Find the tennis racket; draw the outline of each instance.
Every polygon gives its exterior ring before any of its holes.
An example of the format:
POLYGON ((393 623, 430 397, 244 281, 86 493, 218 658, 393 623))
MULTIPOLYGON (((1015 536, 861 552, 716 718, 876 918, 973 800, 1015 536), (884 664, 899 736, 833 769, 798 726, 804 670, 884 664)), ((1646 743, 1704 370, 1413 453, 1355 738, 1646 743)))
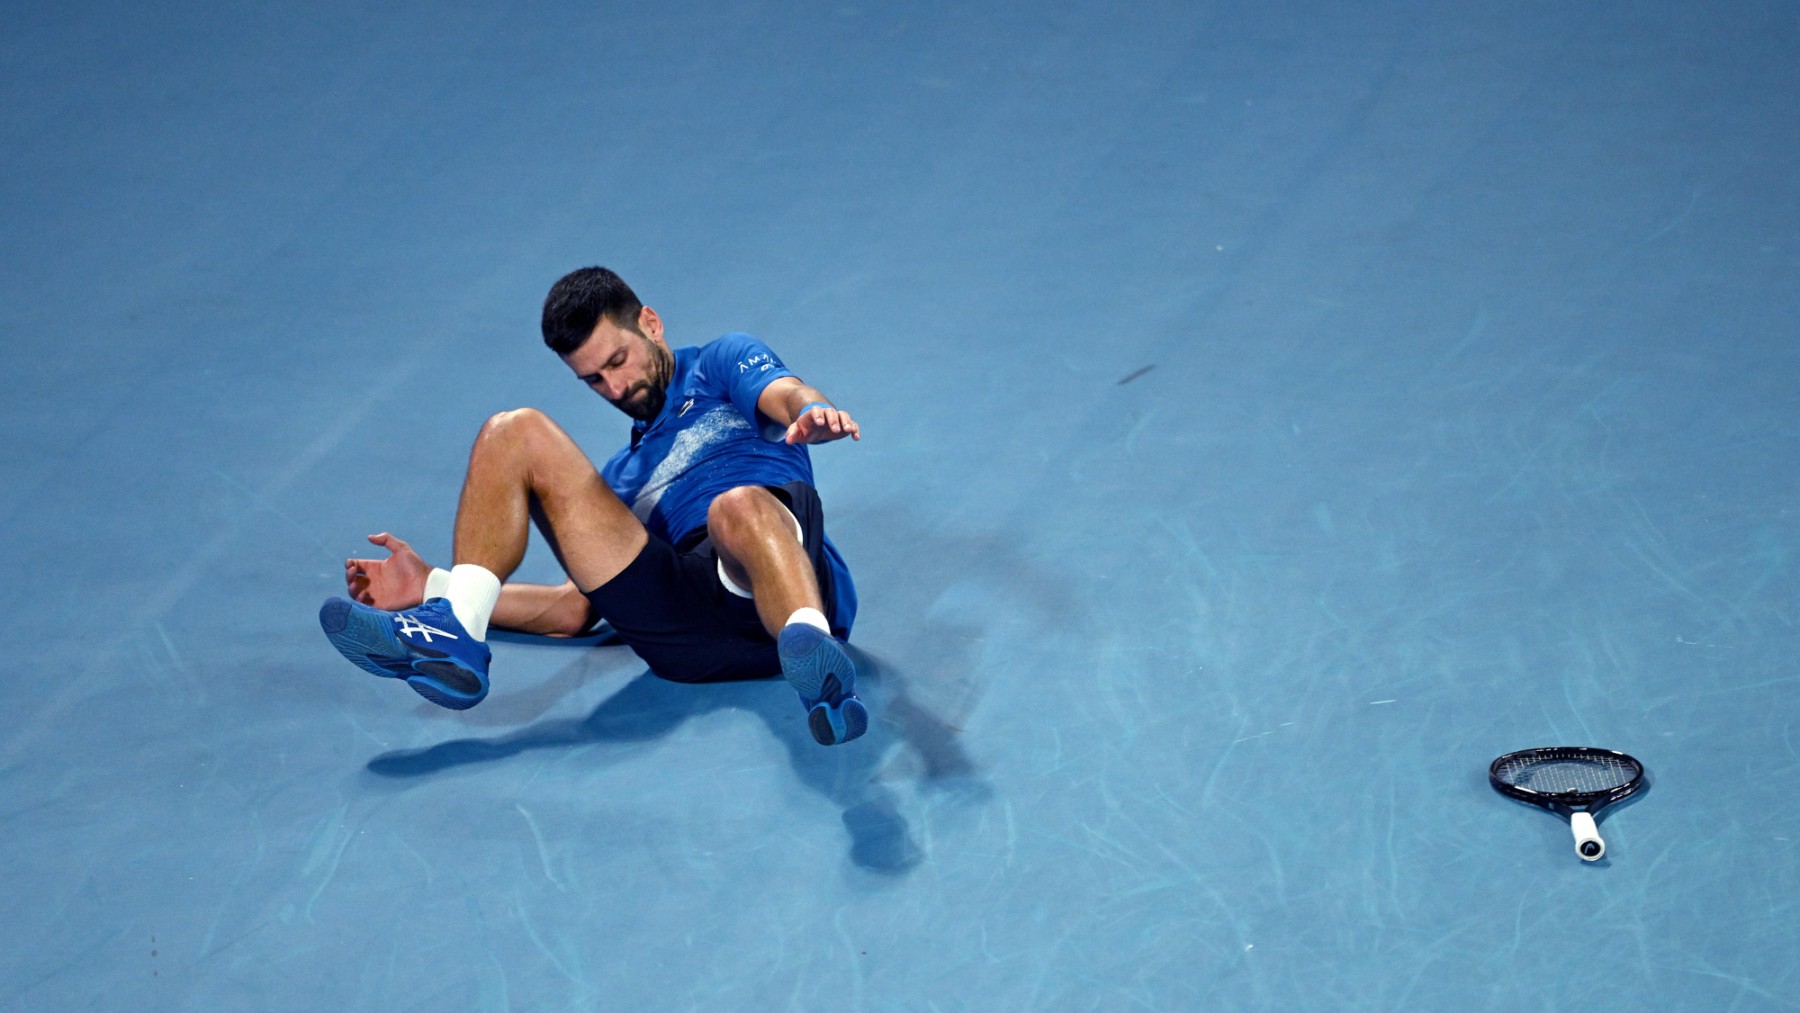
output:
POLYGON ((1506 796, 1568 816, 1578 855, 1585 861, 1596 861, 1605 854, 1605 844, 1598 832, 1595 817, 1603 808, 1636 793, 1643 784, 1644 768, 1638 760, 1621 752, 1588 747, 1548 747, 1518 751, 1501 756, 1491 763, 1488 776, 1493 787, 1506 796))

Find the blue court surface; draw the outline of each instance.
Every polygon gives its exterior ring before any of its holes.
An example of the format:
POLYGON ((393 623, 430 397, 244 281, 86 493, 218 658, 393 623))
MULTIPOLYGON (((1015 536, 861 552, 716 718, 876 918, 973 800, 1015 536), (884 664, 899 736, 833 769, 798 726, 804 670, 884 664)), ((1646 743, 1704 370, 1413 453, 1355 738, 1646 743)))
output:
MULTIPOLYGON (((0 1008, 23 1010, 1768 1010, 1800 1008, 1800 117, 1800 8, 1792 3, 1057 3, 115 4, 11 5, 0 41, 0 325, 3 329, 0 650, 0 1008), (867 738, 824 749, 781 680, 698 688, 656 680, 627 648, 496 634, 493 696, 468 713, 446 712, 339 659, 315 620, 368 533, 393 530, 442 566, 471 437, 496 410, 542 407, 602 459, 625 439, 626 419, 574 380, 536 333, 543 293, 567 269, 613 266, 661 313, 675 345, 749 330, 860 419, 865 439, 814 451, 831 532, 858 577, 867 738), (1498 796, 1484 774, 1501 752, 1556 743, 1607 746, 1642 758, 1655 786, 1603 818, 1607 858, 1580 862, 1564 820, 1498 796)), ((538 543, 520 577, 561 579, 538 543)))

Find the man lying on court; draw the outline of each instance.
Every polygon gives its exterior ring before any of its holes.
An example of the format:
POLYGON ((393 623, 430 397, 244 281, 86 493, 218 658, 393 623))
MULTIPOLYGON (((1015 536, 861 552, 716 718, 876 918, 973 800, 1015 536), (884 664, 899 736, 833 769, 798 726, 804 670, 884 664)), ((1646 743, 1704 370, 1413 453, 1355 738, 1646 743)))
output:
POLYGON ((476 437, 456 517, 452 569, 431 569, 405 542, 386 534, 370 536, 390 557, 346 561, 349 599, 334 597, 321 606, 320 622, 331 643, 349 660, 375 675, 402 679, 427 700, 454 709, 473 707, 488 694, 488 625, 551 635, 578 635, 603 617, 658 676, 685 683, 784 675, 800 696, 813 738, 826 746, 856 738, 867 730, 868 714, 854 692, 854 666, 843 648, 857 608, 854 587, 843 559, 826 535, 806 444, 860 437, 858 423, 789 371, 767 346, 747 334, 731 333, 700 347, 668 348, 660 318, 612 271, 594 266, 572 272, 551 287, 542 316, 542 335, 578 378, 633 419, 629 441, 598 473, 564 429, 533 408, 490 417, 476 437), (535 519, 570 580, 559 586, 502 583, 521 563, 535 519))

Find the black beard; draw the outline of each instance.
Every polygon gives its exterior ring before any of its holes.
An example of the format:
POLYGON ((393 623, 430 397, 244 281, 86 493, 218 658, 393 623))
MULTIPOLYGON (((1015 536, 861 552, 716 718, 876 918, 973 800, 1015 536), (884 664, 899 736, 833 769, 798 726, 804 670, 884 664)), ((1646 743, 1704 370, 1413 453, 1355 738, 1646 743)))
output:
POLYGON ((648 423, 654 420, 660 413, 666 402, 666 394, 664 389, 652 386, 647 383, 640 383, 634 387, 624 400, 614 403, 621 411, 636 420, 648 423), (642 398, 636 398, 641 392, 642 398))
POLYGON ((644 339, 651 353, 654 364, 649 379, 636 384, 619 400, 612 403, 631 418, 646 423, 653 421, 660 413, 666 403, 666 391, 672 375, 672 355, 662 346, 644 339))

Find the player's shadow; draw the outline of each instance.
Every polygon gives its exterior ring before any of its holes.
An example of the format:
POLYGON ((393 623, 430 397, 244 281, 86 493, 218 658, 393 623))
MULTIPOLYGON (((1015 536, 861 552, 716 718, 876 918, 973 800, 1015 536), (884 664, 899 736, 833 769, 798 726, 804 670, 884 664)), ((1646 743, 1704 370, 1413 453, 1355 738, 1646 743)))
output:
POLYGON ((792 768, 808 787, 838 804, 850 842, 850 859, 858 866, 882 874, 904 874, 919 864, 923 855, 888 783, 878 774, 884 755, 882 740, 893 734, 926 756, 927 778, 962 776, 974 768, 957 744, 931 732, 915 736, 914 725, 931 723, 903 692, 889 693, 892 682, 879 659, 852 647, 858 664, 860 688, 877 713, 875 726, 865 740, 827 749, 812 740, 794 692, 779 678, 698 686, 669 682, 644 671, 582 718, 541 720, 507 734, 449 740, 424 749, 387 752, 368 761, 368 772, 386 778, 421 778, 471 765, 500 761, 534 750, 645 742, 666 736, 683 722, 715 711, 744 711, 756 714, 786 748, 792 768))
POLYGON ((498 698, 481 708, 493 723, 533 722, 508 733, 451 740, 420 750, 390 752, 372 759, 366 769, 383 778, 422 778, 468 765, 500 761, 529 751, 651 741, 668 734, 684 721, 722 709, 754 712, 786 748, 793 769, 805 784, 840 807, 854 865, 876 872, 901 876, 917 866, 924 857, 894 791, 899 784, 937 792, 950 803, 980 804, 993 792, 964 743, 963 731, 978 709, 985 687, 978 669, 991 622, 1034 622, 1064 630, 1085 613, 1062 588, 1019 555, 1010 538, 922 530, 910 515, 878 508, 878 515, 863 510, 853 518, 895 549, 883 558, 855 561, 866 604, 883 612, 886 642, 851 644, 858 666, 858 693, 869 703, 874 723, 864 740, 826 749, 812 740, 795 696, 781 679, 693 686, 664 681, 644 671, 582 718, 540 719, 566 694, 612 666, 596 658, 619 658, 623 648, 595 648, 592 641, 568 643, 579 655, 551 680, 497 708, 498 698))

